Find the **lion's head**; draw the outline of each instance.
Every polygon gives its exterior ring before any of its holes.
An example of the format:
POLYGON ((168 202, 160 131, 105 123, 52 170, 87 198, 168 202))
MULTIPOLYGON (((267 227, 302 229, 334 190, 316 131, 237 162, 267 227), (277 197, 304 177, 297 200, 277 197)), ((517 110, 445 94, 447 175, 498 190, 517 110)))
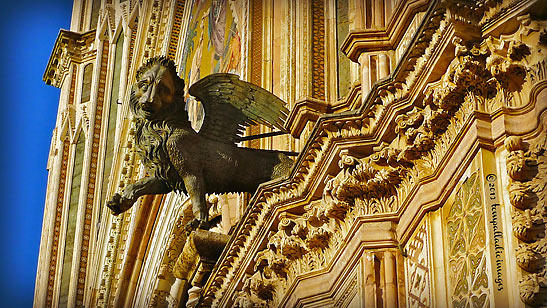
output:
POLYGON ((182 182, 170 163, 166 148, 167 141, 175 126, 185 125, 189 127, 188 117, 184 107, 184 81, 177 75, 174 61, 164 57, 153 57, 140 67, 136 74, 136 82, 132 88, 130 100, 130 107, 136 118, 136 141, 137 151, 144 164, 156 177, 175 190, 185 190, 182 182))
POLYGON ((165 57, 161 56, 152 58, 139 68, 136 74, 136 82, 132 88, 130 103, 130 107, 137 118, 141 118, 147 120, 166 120, 170 118, 176 117, 180 120, 188 118, 184 109, 184 81, 177 74, 175 65, 173 61, 165 57))

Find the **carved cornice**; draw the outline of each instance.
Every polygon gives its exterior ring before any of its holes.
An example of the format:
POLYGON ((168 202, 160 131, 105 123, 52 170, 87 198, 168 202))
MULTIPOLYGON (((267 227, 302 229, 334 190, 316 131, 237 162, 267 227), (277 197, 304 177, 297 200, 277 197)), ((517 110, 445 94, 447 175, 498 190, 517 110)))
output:
POLYGON ((347 96, 332 106, 323 101, 312 98, 307 98, 297 101, 291 110, 287 120, 286 125, 293 136, 298 138, 308 123, 315 122, 323 115, 327 113, 332 113, 358 109, 358 108, 362 107, 362 93, 360 83, 355 83, 351 88, 347 96))
POLYGON ((96 55, 96 49, 94 45, 95 37, 95 29, 84 33, 79 33, 61 29, 57 38, 43 77, 43 81, 47 84, 60 88, 64 78, 68 72, 71 62, 80 63, 90 60, 96 55))
POLYGON ((404 35, 415 14, 424 9, 430 1, 418 0, 412 1, 401 1, 399 5, 391 17, 386 27, 381 29, 359 29, 351 30, 341 46, 341 50, 353 61, 357 63, 359 55, 363 52, 386 50, 390 50, 395 49, 401 39, 404 35))
MULTIPOLYGON (((350 226, 359 217, 369 217, 392 213, 399 216, 401 205, 411 191, 421 180, 432 176, 439 166, 442 159, 453 145, 459 133, 475 109, 491 111, 502 106, 496 103, 513 101, 497 89, 503 88, 510 89, 509 84, 504 84, 509 77, 513 78, 515 92, 524 82, 525 68, 518 62, 519 58, 513 55, 514 60, 503 64, 493 60, 502 56, 493 52, 486 40, 483 45, 475 46, 469 50, 461 53, 454 59, 439 82, 431 83, 425 92, 424 108, 415 106, 411 111, 395 117, 395 137, 390 144, 380 146, 370 155, 360 158, 350 155, 348 150, 341 150, 338 165, 341 170, 332 178, 327 178, 321 201, 317 204, 311 204, 304 207, 305 213, 300 217, 281 219, 277 227, 277 232, 268 238, 266 248, 258 253, 257 263, 266 264, 276 275, 275 280, 287 279, 287 273, 303 274, 314 269, 309 267, 302 270, 292 266, 302 259, 307 264, 315 264, 309 259, 319 262, 327 247, 337 249, 342 239, 330 240, 334 237, 345 233, 332 225, 346 224, 350 226), (319 248, 320 252, 313 252, 319 248)), ((282 295, 286 286, 276 292, 282 295)), ((508 51, 504 60, 512 57, 508 51)))
POLYGON ((329 106, 329 113, 337 113, 349 110, 353 110, 360 109, 362 106, 363 100, 362 95, 361 86, 360 82, 355 82, 351 87, 349 91, 345 97, 337 101, 335 105, 329 106))
MULTIPOLYGON (((464 38, 456 36, 463 29, 446 14, 446 7, 438 3, 429 9, 424 23, 392 75, 376 84, 360 109, 342 114, 324 116, 319 119, 289 178, 282 182, 273 182, 262 185, 251 201, 246 215, 242 218, 204 290, 203 305, 229 304, 235 300, 221 294, 233 294, 242 280, 242 272, 252 270, 270 274, 271 278, 259 277, 244 286, 268 304, 279 303, 298 275, 327 266, 332 255, 343 242, 356 221, 364 219, 398 220, 405 198, 423 181, 430 180, 442 165, 443 158, 453 151, 462 131, 475 114, 498 113, 505 108, 520 107, 525 103, 519 93, 541 79, 544 63, 539 61, 545 56, 539 47, 542 41, 541 25, 522 18, 518 20, 523 24, 515 34, 475 41, 476 35, 464 38), (445 72, 438 81, 425 83, 431 71, 440 69, 445 72), (447 60, 447 51, 456 50, 451 62, 447 60), (288 214, 292 208, 301 215, 288 214), (274 284, 269 280, 282 281, 274 284), (437 61, 443 55, 444 61, 437 61)), ((433 76, 441 76, 437 71, 433 76)))
POLYGON ((310 122, 315 122, 319 117, 327 112, 328 108, 328 104, 325 102, 317 99, 312 98, 308 98, 297 101, 291 110, 286 123, 291 134, 295 137, 298 138, 306 126, 310 122))
POLYGON ((482 30, 482 32, 486 32, 488 28, 500 23, 505 18, 517 10, 529 8, 533 5, 536 5, 538 10, 534 9, 529 10, 540 15, 545 13, 544 5, 542 6, 541 1, 529 0, 443 0, 447 8, 448 14, 452 19, 454 23, 460 23, 475 27, 482 30))

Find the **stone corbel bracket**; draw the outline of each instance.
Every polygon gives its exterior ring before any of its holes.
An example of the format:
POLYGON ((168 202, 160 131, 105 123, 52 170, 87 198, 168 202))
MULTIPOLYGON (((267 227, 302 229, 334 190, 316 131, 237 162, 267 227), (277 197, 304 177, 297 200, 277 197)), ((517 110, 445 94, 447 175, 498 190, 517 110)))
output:
POLYGON ((46 70, 43 76, 43 80, 46 84, 61 88, 64 78, 68 74, 69 68, 71 63, 81 63, 93 58, 96 54, 96 49, 94 45, 95 37, 95 29, 84 33, 79 33, 61 29, 55 42, 53 50, 47 65, 46 70))

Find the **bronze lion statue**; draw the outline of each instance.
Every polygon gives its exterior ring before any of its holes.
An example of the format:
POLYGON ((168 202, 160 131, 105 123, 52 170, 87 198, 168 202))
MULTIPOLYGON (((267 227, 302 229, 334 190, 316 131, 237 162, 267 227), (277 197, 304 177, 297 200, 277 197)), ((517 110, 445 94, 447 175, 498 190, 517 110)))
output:
POLYGON ((208 210, 205 198, 206 193, 254 192, 261 183, 288 175, 293 164, 292 160, 280 152, 238 147, 236 144, 246 126, 257 122, 282 129, 287 113, 283 101, 267 91, 254 85, 240 80, 235 74, 212 74, 200 80, 190 87, 189 93, 201 101, 205 112, 205 118, 198 133, 191 127, 185 107, 184 96, 184 82, 178 75, 173 61, 164 57, 155 57, 147 61, 136 73, 136 81, 131 90, 130 108, 136 119, 136 147, 140 158, 151 175, 125 187, 121 193, 115 193, 107 203, 113 214, 117 215, 129 209, 140 196, 180 191, 189 194, 195 219, 191 223, 190 227, 208 228, 208 210))

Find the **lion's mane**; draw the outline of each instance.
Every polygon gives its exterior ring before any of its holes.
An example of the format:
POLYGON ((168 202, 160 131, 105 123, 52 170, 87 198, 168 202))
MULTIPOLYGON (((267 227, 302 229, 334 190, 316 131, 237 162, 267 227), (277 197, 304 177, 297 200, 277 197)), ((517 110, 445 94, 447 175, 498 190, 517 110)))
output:
POLYGON ((156 57, 148 60, 144 65, 140 67, 136 74, 136 80, 140 80, 141 76, 148 70, 156 65, 160 65, 168 69, 175 81, 175 101, 167 107, 160 111, 154 119, 150 120, 144 117, 142 111, 138 105, 138 100, 135 93, 135 85, 132 89, 130 99, 130 108, 136 118, 136 129, 135 134, 136 146, 138 155, 146 167, 152 171, 157 178, 161 180, 173 190, 186 192, 183 182, 170 161, 167 150, 167 142, 169 138, 173 133, 176 127, 189 127, 187 112, 184 109, 184 81, 177 75, 175 65, 173 61, 164 57, 156 57))

